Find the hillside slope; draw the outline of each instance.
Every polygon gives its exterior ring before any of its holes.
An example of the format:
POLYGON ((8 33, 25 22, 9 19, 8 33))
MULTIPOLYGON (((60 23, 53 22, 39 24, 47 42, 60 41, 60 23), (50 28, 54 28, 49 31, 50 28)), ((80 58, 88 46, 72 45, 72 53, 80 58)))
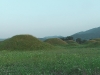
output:
POLYGON ((22 35, 16 35, 12 37, 1 42, 0 43, 0 50, 38 50, 45 49, 49 49, 53 48, 53 46, 47 43, 43 42, 39 40, 35 37, 31 35, 28 35, 24 34, 22 35))
POLYGON ((78 38, 85 39, 89 39, 100 38, 100 27, 96 27, 98 28, 95 28, 85 31, 77 33, 73 35, 70 35, 74 37, 74 39, 78 38))

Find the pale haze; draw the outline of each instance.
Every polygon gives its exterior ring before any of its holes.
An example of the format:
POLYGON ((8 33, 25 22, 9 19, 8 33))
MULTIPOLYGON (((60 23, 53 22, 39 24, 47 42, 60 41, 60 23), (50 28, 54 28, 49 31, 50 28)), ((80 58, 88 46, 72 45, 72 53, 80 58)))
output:
POLYGON ((36 37, 41 38, 39 37, 52 36, 56 36, 54 35, 61 36, 68 36, 78 32, 87 30, 92 28, 99 27, 100 25, 100 0, 0 0, 0 38, 7 38, 11 37, 15 35, 22 34, 30 34, 36 37))

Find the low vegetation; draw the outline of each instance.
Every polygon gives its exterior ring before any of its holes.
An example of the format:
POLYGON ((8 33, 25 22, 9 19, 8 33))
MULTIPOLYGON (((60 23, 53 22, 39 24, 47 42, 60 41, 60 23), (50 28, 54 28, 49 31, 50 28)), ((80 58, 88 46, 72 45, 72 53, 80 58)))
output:
POLYGON ((49 50, 33 51, 13 51, 9 52, 11 51, 7 51, 5 50, 0 52, 0 75, 100 75, 100 48, 81 48, 83 49, 79 48, 64 48, 62 47, 56 50, 49 50))
POLYGON ((39 40, 35 37, 30 35, 17 35, 10 38, 0 42, 0 75, 100 75, 100 43, 99 39, 95 39, 89 40, 83 44, 79 44, 76 42, 72 40, 68 40, 68 38, 67 37, 67 42, 60 39, 55 38, 46 40, 47 41, 43 42, 39 40), (11 51, 12 50, 14 51, 11 51))

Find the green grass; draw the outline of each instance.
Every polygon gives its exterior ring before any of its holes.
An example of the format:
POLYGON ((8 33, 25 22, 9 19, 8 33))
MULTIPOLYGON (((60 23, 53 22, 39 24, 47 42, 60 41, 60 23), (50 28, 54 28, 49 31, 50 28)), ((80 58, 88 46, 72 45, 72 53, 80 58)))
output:
POLYGON ((1 42, 0 43, 0 50, 35 50, 48 49, 53 49, 53 46, 47 43, 45 43, 41 41, 35 37, 31 35, 28 35, 25 34, 21 35, 16 35, 12 37, 1 42))
POLYGON ((68 46, 76 46, 80 45, 76 42, 72 40, 65 41, 68 43, 68 46))
POLYGON ((44 41, 52 45, 57 46, 64 46, 69 45, 67 43, 59 38, 51 38, 44 41))
POLYGON ((79 47, 71 48, 63 47, 59 47, 59 49, 55 50, 48 50, 32 51, 5 51, 7 50, 0 51, 0 75, 100 75, 100 48, 77 48, 79 47))

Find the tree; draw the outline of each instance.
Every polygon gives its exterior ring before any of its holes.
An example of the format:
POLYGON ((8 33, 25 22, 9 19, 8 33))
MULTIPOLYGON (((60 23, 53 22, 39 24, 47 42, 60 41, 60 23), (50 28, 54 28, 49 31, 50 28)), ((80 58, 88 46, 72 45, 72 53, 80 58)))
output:
POLYGON ((64 42, 65 40, 65 38, 63 37, 59 38, 62 39, 64 42))
POLYGON ((65 38, 66 42, 68 40, 73 40, 73 37, 71 36, 69 36, 65 38))
POLYGON ((87 42, 87 40, 82 40, 82 44, 83 43, 87 42))
POLYGON ((76 41, 77 43, 81 44, 82 42, 81 38, 77 38, 76 41))

